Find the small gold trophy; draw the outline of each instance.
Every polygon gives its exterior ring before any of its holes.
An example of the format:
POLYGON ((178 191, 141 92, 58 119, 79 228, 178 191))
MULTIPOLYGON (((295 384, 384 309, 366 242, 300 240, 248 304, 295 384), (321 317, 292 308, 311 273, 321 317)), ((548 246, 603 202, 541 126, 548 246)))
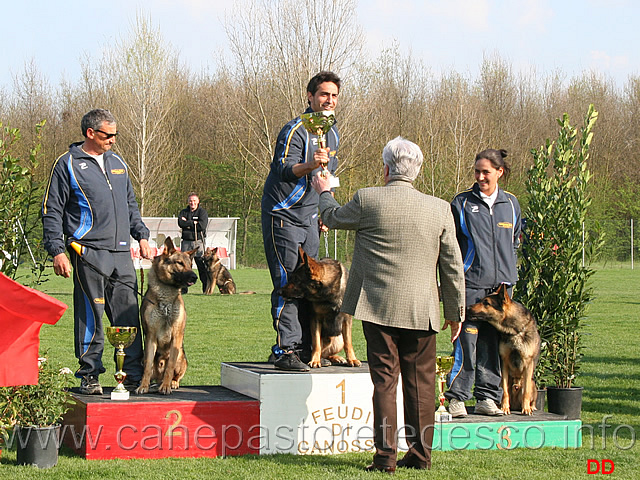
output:
MULTIPOLYGON (((326 148, 326 135, 334 124, 335 122, 335 116, 333 111, 319 111, 302 114, 301 117, 302 122, 306 130, 310 133, 318 136, 318 143, 320 148, 326 148)), ((331 188, 340 187, 339 179, 329 173, 325 166, 323 169, 323 176, 329 176, 330 184, 331 188)))
POLYGON ((446 375, 449 373, 453 366, 454 360, 454 356, 436 356, 436 373, 438 377, 439 399, 440 405, 435 414, 435 422, 449 422, 452 418, 450 413, 446 409, 444 405, 445 400, 444 391, 446 387, 446 375))
POLYGON ((117 370, 114 376, 118 384, 111 394, 111 400, 129 400, 129 393, 124 386, 123 383, 127 375, 123 370, 124 357, 125 357, 124 349, 131 345, 136 337, 137 331, 137 327, 112 327, 110 326, 105 328, 106 335, 110 343, 117 349, 116 356, 116 364, 117 370))

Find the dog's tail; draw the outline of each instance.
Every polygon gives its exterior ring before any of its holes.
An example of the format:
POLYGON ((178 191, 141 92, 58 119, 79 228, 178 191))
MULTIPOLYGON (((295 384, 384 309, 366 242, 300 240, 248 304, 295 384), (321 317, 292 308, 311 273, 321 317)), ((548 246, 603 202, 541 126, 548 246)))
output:
POLYGON ((244 291, 242 292, 238 292, 235 294, 240 295, 250 295, 258 293, 254 291, 244 291))

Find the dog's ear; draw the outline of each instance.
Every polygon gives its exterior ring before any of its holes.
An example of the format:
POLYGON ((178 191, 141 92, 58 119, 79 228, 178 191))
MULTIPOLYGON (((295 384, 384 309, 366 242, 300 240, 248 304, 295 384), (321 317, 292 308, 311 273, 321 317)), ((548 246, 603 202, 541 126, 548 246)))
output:
POLYGON ((307 254, 300 246, 299 250, 300 262, 298 268, 302 267, 309 272, 312 278, 321 278, 324 270, 324 266, 312 257, 307 254))
POLYGON ((324 275, 324 268, 323 264, 315 260, 311 257, 308 257, 308 269, 310 273, 311 279, 316 280, 321 280, 324 275))
POLYGON ((194 257, 198 250, 198 248, 195 248, 195 249, 185 252, 186 253, 189 255, 192 260, 193 260, 194 257))
POLYGON ((209 247, 208 246, 205 250, 205 255, 207 255, 211 254, 211 248, 209 247))
POLYGON ((211 251, 213 254, 217 254, 218 248, 219 247, 214 247, 216 248, 211 249, 211 251))
POLYGON ((300 265, 303 265, 308 263, 308 256, 301 246, 299 246, 299 253, 300 265))
POLYGON ((176 250, 172 240, 169 236, 165 238, 164 246, 165 245, 164 253, 168 255, 173 254, 176 250))
POLYGON ((502 283, 498 289, 496 293, 498 294, 498 297, 502 304, 508 304, 511 300, 508 293, 508 288, 507 284, 503 283, 502 283))

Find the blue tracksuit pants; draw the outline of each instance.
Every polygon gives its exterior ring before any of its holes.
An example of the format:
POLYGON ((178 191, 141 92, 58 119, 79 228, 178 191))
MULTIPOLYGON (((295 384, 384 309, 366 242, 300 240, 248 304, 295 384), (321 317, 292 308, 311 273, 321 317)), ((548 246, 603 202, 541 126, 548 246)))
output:
MULTIPOLYGON (((462 401, 471 399, 474 386, 473 396, 478 400, 490 399, 500 405, 503 393, 501 386, 501 361, 498 347, 500 334, 494 327, 485 322, 477 322, 467 319, 462 325, 461 334, 454 344, 454 365, 448 379, 448 390, 444 393, 447 399, 455 398, 462 401)), ((494 290, 488 289, 474 290, 466 289, 466 301, 468 306, 476 303, 494 290)))
POLYGON ((276 335, 276 344, 273 349, 277 356, 281 351, 294 350, 310 350, 309 317, 305 312, 308 307, 308 302, 301 300, 286 300, 278 294, 278 290, 288 283, 289 275, 297 267, 299 260, 298 246, 301 246, 306 253, 314 258, 318 258, 319 244, 319 235, 317 223, 311 222, 311 226, 298 226, 263 212, 262 217, 262 224, 264 247, 274 289, 271 295, 271 314, 276 335))
POLYGON ((78 378, 88 375, 96 376, 106 371, 101 360, 104 347, 104 334, 102 318, 105 311, 111 326, 137 326, 138 332, 132 345, 125 349, 124 370, 130 380, 140 380, 142 376, 142 360, 143 356, 142 339, 139 317, 139 309, 136 294, 138 286, 130 252, 114 252, 83 247, 82 259, 74 250, 70 249, 70 257, 73 268, 74 294, 74 333, 75 353, 80 365, 75 374, 78 378), (88 265, 92 265, 114 280, 107 279, 88 265), (133 289, 122 283, 130 285, 133 289))

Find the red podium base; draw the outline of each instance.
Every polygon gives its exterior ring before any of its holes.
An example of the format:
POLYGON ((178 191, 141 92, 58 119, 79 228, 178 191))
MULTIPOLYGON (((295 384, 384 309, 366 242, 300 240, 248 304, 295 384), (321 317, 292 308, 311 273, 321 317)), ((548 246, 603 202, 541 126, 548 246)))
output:
POLYGON ((191 457, 207 457, 230 456, 259 453, 259 438, 260 409, 259 401, 219 386, 200 386, 196 387, 183 387, 169 395, 153 394, 138 395, 132 394, 128 401, 112 401, 110 397, 111 389, 105 389, 104 395, 83 395, 73 388, 72 393, 76 403, 63 419, 63 443, 87 459, 191 457), (255 437, 251 432, 256 429, 255 437))

